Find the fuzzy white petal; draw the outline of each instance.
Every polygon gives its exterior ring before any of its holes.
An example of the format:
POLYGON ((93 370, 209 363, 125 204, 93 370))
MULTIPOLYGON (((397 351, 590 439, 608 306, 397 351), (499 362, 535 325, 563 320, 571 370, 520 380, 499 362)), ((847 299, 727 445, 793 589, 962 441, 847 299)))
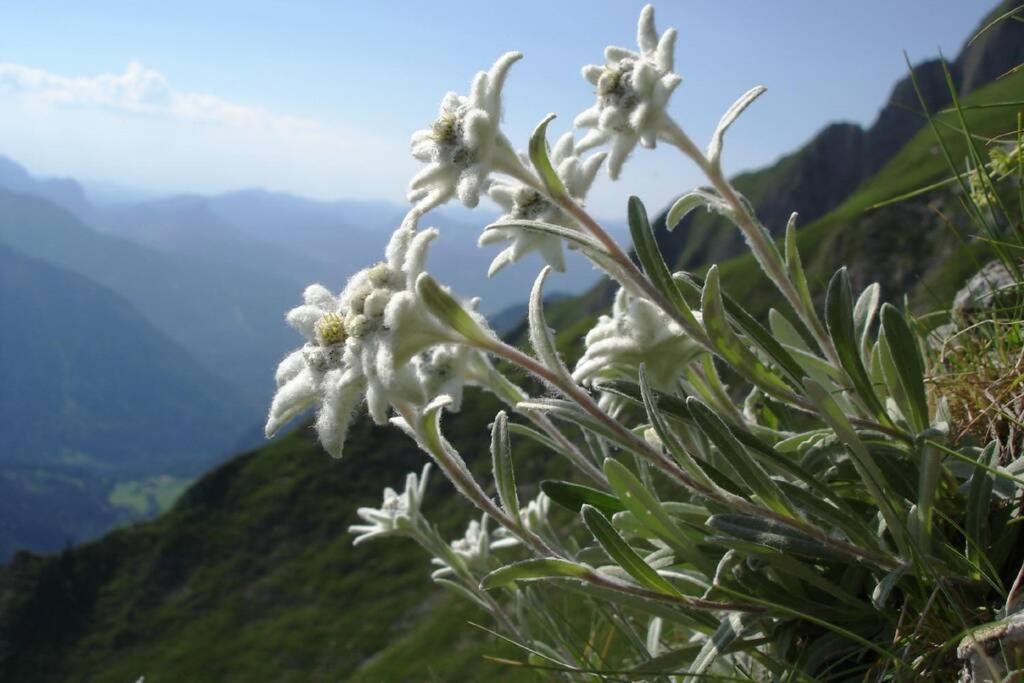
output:
POLYGON ((315 327, 317 322, 323 317, 325 311, 318 306, 308 305, 302 305, 290 310, 285 317, 288 324, 305 336, 308 341, 315 341, 316 337, 315 327))
POLYGON ((648 4, 642 10, 638 21, 637 38, 637 42, 642 52, 647 53, 656 49, 658 42, 658 38, 654 22, 654 9, 652 5, 648 4))
POLYGON ((265 427, 266 437, 271 437, 286 423, 306 409, 312 406, 317 397, 316 384, 309 369, 305 369, 295 376, 281 387, 274 396, 265 427))
POLYGON ((303 352, 300 348, 287 355, 280 363, 275 373, 275 384, 279 388, 289 381, 306 368, 306 364, 303 352))

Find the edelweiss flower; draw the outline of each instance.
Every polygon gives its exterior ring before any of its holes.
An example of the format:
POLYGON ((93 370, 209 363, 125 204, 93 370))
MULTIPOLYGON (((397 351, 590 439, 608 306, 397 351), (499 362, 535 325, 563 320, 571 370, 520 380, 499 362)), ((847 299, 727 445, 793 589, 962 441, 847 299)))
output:
POLYGON ((389 404, 399 403, 417 408, 425 405, 440 392, 461 396, 461 387, 455 385, 464 377, 477 377, 472 372, 482 361, 478 352, 442 351, 431 367, 424 358, 414 359, 435 345, 455 342, 455 335, 432 315, 416 293, 415 282, 424 269, 427 248, 438 232, 433 229, 417 232, 414 223, 406 223, 394 233, 385 253, 387 259, 354 275, 338 298, 318 284, 307 288, 303 305, 289 312, 286 320, 308 338, 305 346, 284 359, 277 371, 278 392, 274 399, 266 427, 267 436, 273 435, 285 422, 317 402, 320 406, 316 426, 322 444, 331 455, 340 456, 353 412, 365 393, 370 415, 378 425, 386 423, 389 404), (427 368, 438 367, 443 356, 446 382, 433 381, 427 368))
POLYGON ((520 52, 509 52, 498 59, 489 72, 479 72, 474 80, 468 97, 449 92, 443 100, 438 118, 431 127, 414 133, 411 140, 413 157, 428 164, 410 182, 409 200, 417 203, 416 210, 421 214, 447 201, 455 194, 466 207, 473 208, 478 204, 480 193, 485 190, 488 177, 492 169, 522 173, 526 169, 499 128, 501 113, 501 92, 509 67, 523 56, 520 52))
MULTIPOLYGON (((493 181, 487 192, 506 212, 497 221, 518 220, 532 220, 577 229, 575 221, 547 199, 537 190, 519 181, 493 181)), ((566 270, 561 244, 562 240, 555 236, 514 227, 499 227, 486 230, 479 239, 479 246, 500 242, 513 242, 497 255, 489 267, 488 275, 492 276, 506 265, 517 261, 532 251, 539 251, 547 263, 560 272, 566 270)), ((557 142, 550 154, 551 163, 572 198, 581 203, 592 185, 597 171, 606 154, 602 152, 591 156, 583 162, 576 153, 573 133, 566 133, 557 142)))
MULTIPOLYGON (((503 527, 499 527, 492 533, 489 529, 490 518, 486 514, 481 517, 480 521, 474 520, 470 521, 463 538, 457 539, 451 543, 451 549, 464 563, 472 571, 478 573, 485 573, 491 569, 489 562, 492 550, 514 546, 520 542, 503 527)), ((441 559, 435 558, 432 562, 443 567, 432 574, 433 578, 443 577, 451 573, 452 569, 441 559)))
POLYGON ((483 353, 466 345, 450 343, 437 345, 418 355, 413 362, 418 380, 423 387, 426 395, 432 399, 441 396, 447 396, 452 400, 445 407, 452 412, 458 412, 461 407, 463 390, 466 385, 484 386, 492 372, 491 362, 483 353))
POLYGON ((674 393, 683 370, 701 351, 701 347, 686 335, 680 327, 660 309, 646 299, 635 297, 620 289, 615 298, 611 316, 603 315, 585 337, 585 352, 577 364, 573 374, 575 380, 589 386, 596 380, 624 379, 636 382, 641 363, 646 365, 648 378, 656 390, 674 393))
POLYGON ((349 526, 348 532, 358 534, 352 545, 358 545, 373 538, 390 535, 399 535, 408 533, 419 517, 421 505, 425 491, 430 467, 429 462, 423 469, 418 478, 415 472, 407 474, 405 490, 400 495, 389 487, 384 489, 382 506, 378 509, 366 507, 357 509, 357 515, 369 524, 349 526))
MULTIPOLYGON (((551 508, 551 499, 542 491, 535 499, 527 503, 525 507, 519 508, 519 522, 526 530, 541 534, 548 522, 548 512, 551 508)), ((503 526, 495 531, 494 536, 497 540, 490 543, 489 549, 509 548, 519 545, 519 540, 503 526)))
POLYGON ((320 284, 308 286, 303 295, 304 304, 287 313, 287 321, 307 338, 307 343, 301 348, 291 353, 280 363, 275 376, 277 391, 272 403, 265 429, 268 438, 272 436, 287 422, 315 404, 320 403, 316 426, 322 444, 332 455, 340 455, 351 412, 361 400, 365 386, 365 379, 345 362, 347 336, 344 324, 341 302, 320 284))
POLYGON ((532 500, 524 507, 520 509, 520 521, 527 530, 537 533, 547 523, 550 506, 550 498, 543 492, 539 492, 536 498, 532 500))
POLYGON ((674 48, 676 32, 672 27, 659 38, 655 29, 653 7, 649 5, 642 10, 638 24, 637 40, 640 53, 617 47, 608 47, 605 51, 606 62, 605 66, 589 65, 582 69, 583 77, 597 87, 597 103, 575 118, 576 127, 592 128, 576 148, 581 152, 614 139, 608 165, 609 174, 614 180, 619 176, 623 163, 638 143, 653 149, 662 126, 669 97, 682 79, 674 70, 674 48))

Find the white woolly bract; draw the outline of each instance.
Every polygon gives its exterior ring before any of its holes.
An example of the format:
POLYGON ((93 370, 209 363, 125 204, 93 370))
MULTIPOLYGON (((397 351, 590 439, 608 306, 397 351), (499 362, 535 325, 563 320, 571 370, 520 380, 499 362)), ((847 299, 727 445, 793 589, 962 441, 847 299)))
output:
POLYGON ((683 370, 701 351, 701 347, 686 335, 680 327, 655 305, 643 298, 635 297, 621 288, 616 296, 611 315, 603 315, 585 337, 585 352, 578 362, 572 374, 574 380, 588 386, 598 380, 625 379, 636 382, 641 364, 646 364, 653 387, 670 392, 675 390, 683 370))
POLYGON ((416 131, 411 137, 411 149, 413 157, 427 164, 410 182, 408 199, 416 204, 414 211, 418 216, 456 196, 468 209, 478 205, 480 193, 485 190, 492 170, 526 171, 499 128, 501 113, 501 93, 509 68, 522 57, 521 53, 510 52, 499 58, 488 72, 479 72, 472 81, 469 97, 450 92, 443 98, 437 120, 427 129, 416 131))
POLYGON ((642 10, 638 23, 637 36, 639 52, 612 46, 605 49, 605 66, 589 65, 583 68, 581 73, 597 90, 597 102, 575 118, 574 126, 590 129, 577 146, 577 151, 584 151, 611 141, 612 146, 608 161, 608 170, 611 178, 618 178, 625 161, 638 143, 652 149, 665 126, 666 108, 671 95, 682 79, 674 70, 675 29, 669 29, 659 37, 655 29, 653 7, 649 5, 642 10))
POLYGON ((390 487, 384 489, 381 508, 362 507, 357 510, 357 514, 366 524, 351 525, 347 531, 357 534, 352 545, 357 545, 377 537, 392 535, 401 535, 410 533, 421 515, 421 507, 431 465, 427 463, 419 476, 414 472, 407 473, 404 490, 400 495, 390 487))
POLYGON ((310 285, 303 293, 303 303, 290 311, 285 318, 308 340, 304 346, 285 357, 274 376, 278 389, 272 403, 266 426, 268 436, 303 411, 317 404, 319 409, 315 425, 325 450, 339 457, 354 412, 364 397, 370 417, 378 424, 387 424, 392 404, 419 410, 440 393, 453 399, 457 408, 468 373, 466 365, 476 361, 468 351, 445 350, 431 354, 431 349, 458 339, 457 335, 433 316, 416 291, 416 281, 424 272, 428 247, 438 232, 432 229, 417 231, 415 213, 394 232, 385 252, 385 260, 353 275, 337 298, 321 285, 310 285))
MULTIPOLYGON (((481 235, 478 244, 482 246, 498 242, 511 242, 492 260, 487 276, 492 276, 505 266, 519 260, 529 253, 538 252, 549 266, 560 272, 566 270, 561 240, 558 236, 513 226, 490 228, 481 235)), ((575 230, 578 226, 574 219, 548 200, 537 190, 518 180, 504 179, 493 181, 488 190, 489 196, 505 210, 497 222, 520 220, 529 220, 563 226, 575 230)), ((579 203, 583 202, 606 155, 602 152, 592 155, 584 161, 576 153, 573 133, 567 132, 558 139, 549 156, 553 167, 572 198, 579 203)))

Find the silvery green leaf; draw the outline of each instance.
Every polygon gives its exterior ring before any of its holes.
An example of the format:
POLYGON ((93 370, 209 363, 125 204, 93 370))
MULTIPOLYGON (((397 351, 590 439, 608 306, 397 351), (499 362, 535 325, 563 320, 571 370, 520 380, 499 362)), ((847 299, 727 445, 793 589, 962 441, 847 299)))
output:
POLYGON ((582 579, 590 575, 592 570, 584 565, 556 558, 541 558, 528 560, 512 564, 493 571, 484 577, 479 587, 484 590, 490 590, 500 587, 508 586, 516 581, 528 581, 555 578, 567 578, 582 579))
POLYGON ((666 228, 672 232, 688 214, 697 208, 704 207, 711 211, 721 213, 729 211, 729 207, 717 194, 704 190, 697 189, 686 193, 673 203, 666 216, 666 228))
POLYGON ((495 340, 491 332, 483 327, 460 305, 458 301, 442 288, 430 275, 424 273, 419 276, 416 282, 417 293, 433 314, 472 343, 483 345, 492 344, 495 340))
POLYGON ((610 518, 614 527, 625 536, 634 536, 642 538, 655 538, 650 529, 642 524, 640 522, 633 513, 627 510, 615 514, 610 518))
POLYGON ((771 395, 792 395, 790 388, 782 379, 763 364, 739 338, 729 325, 724 308, 717 265, 713 265, 706 275, 701 301, 704 328, 715 349, 725 361, 755 384, 771 395))
POLYGON ((582 510, 583 521, 595 538, 611 559, 615 562, 640 584, 654 591, 667 595, 680 596, 679 592, 667 580, 662 577, 639 556, 619 534, 604 515, 597 509, 589 505, 583 505, 582 510))
POLYGON ((814 311, 813 303, 799 251, 797 240, 797 226, 798 214, 793 212, 787 223, 784 244, 786 271, 797 290, 800 299, 807 311, 814 311))
MULTIPOLYGON (((724 308, 730 320, 772 360, 783 370, 795 385, 799 386, 803 374, 800 366, 778 340, 758 321, 752 316, 738 303, 724 292, 720 292, 724 308)), ((704 281, 688 273, 675 273, 673 278, 691 290, 698 299, 701 295, 704 281)))
MULTIPOLYGON (((794 505, 809 517, 819 519, 834 527, 843 531, 856 545, 873 552, 879 551, 877 531, 863 522, 861 518, 829 485, 802 487, 784 480, 779 482, 780 487, 794 505)), ((816 483, 820 484, 819 479, 813 479, 816 483)))
POLYGON ((935 498, 940 484, 943 456, 942 452, 931 440, 944 442, 949 431, 930 428, 920 434, 916 440, 920 456, 917 507, 918 527, 919 535, 917 539, 923 552, 927 553, 930 549, 935 498))
POLYGON ((519 506, 507 424, 507 414, 501 410, 496 416, 493 424, 491 445, 492 465, 498 496, 503 508, 514 520, 519 518, 519 506))
POLYGON ((715 166, 719 165, 724 136, 728 129, 745 109, 758 97, 766 91, 765 86, 756 86, 745 93, 735 102, 730 106, 721 119, 713 135, 708 147, 706 155, 710 163, 715 166))
POLYGON ((900 566, 885 575, 876 585, 872 593, 872 603, 876 609, 881 610, 884 608, 892 591, 898 583, 911 567, 909 564, 901 564, 900 566))
POLYGON ((880 287, 878 283, 873 283, 862 291, 855 304, 853 316, 857 338, 860 340, 860 351, 862 359, 868 359, 870 352, 870 331, 880 304, 880 287))
POLYGON ((792 506, 778 487, 747 450, 737 439, 723 421, 708 406, 691 396, 687 401, 687 405, 696 423, 709 439, 719 450, 747 486, 750 492, 758 497, 769 508, 781 514, 789 516, 793 515, 792 506))
POLYGON ((667 513, 656 496, 623 465, 617 461, 609 458, 605 461, 603 469, 612 489, 638 522, 655 536, 669 545, 674 550, 678 560, 690 563, 705 573, 714 573, 714 564, 696 546, 693 538, 689 538, 667 513))
POLYGON ((699 324, 679 290, 659 249, 649 222, 647 212, 639 198, 631 196, 628 201, 628 220, 635 251, 642 267, 654 285, 693 329, 699 328, 699 324))
POLYGON ((744 622, 749 620, 750 616, 732 613, 725 616, 716 630, 704 643, 687 672, 688 676, 683 680, 689 682, 703 680, 705 673, 722 651, 726 649, 745 632, 746 628, 744 622))
POLYGON ((900 394, 903 400, 900 407, 915 432, 921 432, 929 426, 929 412, 925 393, 923 364, 917 342, 905 319, 895 307, 889 304, 884 304, 881 309, 882 336, 885 342, 883 353, 888 352, 892 363, 883 363, 883 371, 890 387, 898 386, 899 390, 893 395, 900 394))
POLYGON ((979 453, 978 462, 969 481, 964 529, 967 556, 977 565, 983 555, 988 523, 988 515, 991 505, 993 485, 993 477, 985 468, 990 466, 998 449, 998 442, 993 440, 979 453))
POLYGON ((554 417, 574 423, 614 443, 620 441, 621 437, 604 423, 596 419, 581 408, 574 402, 561 399, 547 399, 537 398, 519 402, 516 406, 517 410, 527 411, 532 410, 548 414, 554 417))
POLYGON ((657 657, 661 649, 660 645, 663 622, 660 617, 655 617, 650 620, 647 632, 646 640, 645 644, 648 652, 652 657, 657 657))
POLYGON ((888 422, 888 416, 875 392, 862 361, 859 342, 855 327, 851 284, 847 269, 843 267, 834 274, 827 289, 825 310, 827 328, 843 368, 852 382, 856 393, 877 419, 888 422))
POLYGON ((547 435, 532 428, 526 425, 515 423, 507 424, 509 432, 530 438, 545 447, 554 452, 563 452, 561 447, 547 435))
POLYGON ((611 516, 626 509, 624 504, 617 498, 604 492, 585 486, 563 481, 546 480, 541 482, 540 488, 554 502, 574 512, 579 513, 585 504, 591 505, 599 510, 607 516, 611 516))
POLYGON ((828 429, 818 429, 796 434, 781 441, 774 444, 774 448, 781 453, 794 453, 798 452, 807 445, 809 445, 829 433, 828 429))
POLYGON ((766 547, 778 552, 823 560, 857 560, 856 556, 847 555, 830 546, 824 544, 810 536, 773 520, 744 514, 725 513, 711 516, 707 522, 708 527, 738 539, 766 547))
POLYGON ((528 147, 530 160, 545 186, 550 197, 556 200, 569 197, 568 192, 550 161, 548 154, 548 146, 546 138, 546 130, 548 125, 557 115, 549 114, 538 125, 531 136, 528 147))
POLYGON ((551 267, 547 266, 541 270, 532 289, 529 301, 528 320, 530 341, 538 358, 545 367, 558 374, 568 383, 573 383, 571 376, 561 359, 558 353, 554 336, 545 319, 543 309, 543 287, 546 279, 551 271, 551 267))
POLYGON ((852 457, 851 460, 867 490, 880 510, 901 554, 909 557, 909 548, 905 534, 904 518, 905 512, 897 508, 890 498, 891 486, 886 480, 870 452, 858 435, 830 394, 820 384, 809 378, 804 381, 808 394, 818 409, 820 414, 847 448, 852 457))
POLYGON ((639 374, 639 385, 641 398, 650 423, 661 441, 687 473, 699 483, 712 490, 717 488, 708 477, 694 457, 686 450, 666 423, 664 417, 658 407, 658 397, 649 384, 645 366, 641 364, 639 374))
POLYGON ((769 326, 772 333, 779 342, 793 349, 809 352, 810 350, 806 342, 789 320, 775 308, 769 309, 769 326))

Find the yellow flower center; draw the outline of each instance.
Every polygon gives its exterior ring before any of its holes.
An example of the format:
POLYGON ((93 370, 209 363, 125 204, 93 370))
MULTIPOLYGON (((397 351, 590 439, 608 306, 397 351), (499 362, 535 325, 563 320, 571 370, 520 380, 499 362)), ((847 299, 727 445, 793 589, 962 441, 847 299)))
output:
POLYGON ((456 136, 457 118, 453 113, 445 111, 434 123, 432 127, 432 133, 434 140, 440 143, 452 142, 456 136))
POLYGON ((324 315, 316 324, 316 333, 322 345, 327 346, 345 341, 346 335, 345 326, 341 316, 336 313, 330 312, 324 315))

